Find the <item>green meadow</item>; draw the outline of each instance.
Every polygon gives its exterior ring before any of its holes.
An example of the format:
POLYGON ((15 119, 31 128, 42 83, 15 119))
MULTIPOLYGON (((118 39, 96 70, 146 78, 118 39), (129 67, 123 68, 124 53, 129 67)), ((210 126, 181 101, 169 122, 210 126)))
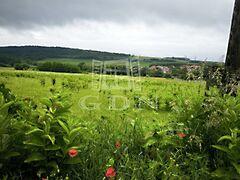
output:
POLYGON ((30 97, 37 101, 50 95, 50 89, 53 88, 60 92, 62 92, 70 95, 69 100, 72 104, 71 109, 75 115, 82 117, 83 116, 94 113, 96 117, 100 117, 104 114, 108 115, 126 113, 131 117, 143 119, 146 121, 165 121, 171 114, 171 104, 174 100, 178 103, 184 100, 190 99, 195 97, 197 98, 203 96, 205 83, 201 81, 197 82, 190 82, 178 80, 174 80, 155 78, 141 77, 140 79, 121 76, 106 76, 102 78, 104 82, 99 82, 98 75, 86 74, 49 73, 48 72, 26 71, 18 71, 6 69, 7 70, 0 70, 0 82, 5 84, 15 94, 20 97, 30 97), (86 101, 86 107, 81 107, 81 101, 86 101), (142 107, 136 108, 138 101, 139 101, 142 107), (96 108, 87 106, 101 106, 96 108), (57 82, 53 85, 53 79, 57 82), (112 108, 111 106, 116 106, 112 108))
POLYGON ((234 97, 228 94, 223 95, 215 88, 205 91, 205 81, 185 81, 177 79, 170 79, 143 77, 135 77, 91 74, 78 74, 31 71, 19 71, 8 68, 0 68, 0 77, 1 104, 0 113, 0 178, 5 179, 100 179, 125 179, 129 180, 156 179, 224 179, 239 178, 238 166, 239 158, 239 132, 240 96, 234 97))

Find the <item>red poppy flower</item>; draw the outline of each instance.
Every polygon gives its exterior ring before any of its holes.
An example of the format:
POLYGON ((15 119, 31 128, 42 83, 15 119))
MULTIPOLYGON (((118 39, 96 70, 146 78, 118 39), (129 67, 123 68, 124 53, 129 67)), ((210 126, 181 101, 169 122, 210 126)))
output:
POLYGON ((182 133, 177 133, 178 137, 181 138, 185 138, 186 136, 186 134, 182 133))
POLYGON ((120 141, 116 141, 115 146, 118 150, 121 146, 121 145, 120 141))
POLYGON ((105 175, 107 178, 111 178, 116 176, 116 172, 114 168, 113 167, 109 167, 106 172, 105 175))
POLYGON ((42 176, 41 180, 48 180, 47 176, 42 176))
POLYGON ((74 157, 78 155, 78 151, 75 149, 70 149, 68 152, 68 153, 70 157, 74 157))

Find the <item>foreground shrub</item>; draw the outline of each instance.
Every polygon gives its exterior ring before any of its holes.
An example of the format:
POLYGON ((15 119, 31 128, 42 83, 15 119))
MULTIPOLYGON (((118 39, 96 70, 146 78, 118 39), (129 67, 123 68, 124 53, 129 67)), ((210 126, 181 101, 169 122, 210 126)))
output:
POLYGON ((228 141, 229 144, 227 146, 221 145, 213 145, 213 147, 225 153, 227 156, 232 166, 226 167, 224 168, 226 169, 220 168, 219 168, 213 173, 215 177, 221 178, 232 179, 230 178, 239 179, 240 177, 240 136, 239 138, 240 131, 237 129, 233 129, 235 130, 231 130, 231 135, 226 135, 221 137, 218 141, 219 143, 223 141, 228 141))
MULTIPOLYGON (((236 98, 227 94, 222 95, 218 90, 214 88, 207 92, 207 96, 201 101, 196 101, 191 104, 187 103, 184 104, 180 107, 176 107, 176 117, 178 122, 182 123, 188 130, 189 135, 185 151, 191 154, 196 153, 200 155, 200 157, 202 153, 207 159, 207 167, 209 168, 209 172, 212 172, 213 178, 216 175, 215 170, 219 171, 219 169, 228 169, 231 163, 226 155, 212 147, 212 145, 216 145, 220 137, 231 133, 231 129, 239 128, 240 124, 240 101, 239 94, 236 98)), ((224 171, 221 172, 224 174, 224 171)))
POLYGON ((72 165, 78 164, 82 160, 78 156, 78 152, 81 149, 80 144, 83 139, 79 139, 82 127, 74 121, 68 118, 70 104, 67 103, 65 97, 59 94, 57 94, 48 99, 44 98, 40 106, 36 106, 29 97, 23 101, 4 103, 4 99, 1 95, 2 100, 1 109, 1 129, 0 137, 1 139, 1 159, 7 159, 1 165, 0 169, 2 175, 6 175, 13 176, 13 172, 24 178, 36 179, 36 176, 45 178, 50 177, 60 177, 65 178, 70 176, 71 170, 74 166, 72 165), (9 112, 9 106, 15 103, 21 105, 14 114, 9 112), (17 164, 10 164, 13 162, 7 161, 9 158, 17 156, 17 157, 11 160, 19 163, 17 164), (16 167, 15 171, 11 171, 12 167, 16 167))

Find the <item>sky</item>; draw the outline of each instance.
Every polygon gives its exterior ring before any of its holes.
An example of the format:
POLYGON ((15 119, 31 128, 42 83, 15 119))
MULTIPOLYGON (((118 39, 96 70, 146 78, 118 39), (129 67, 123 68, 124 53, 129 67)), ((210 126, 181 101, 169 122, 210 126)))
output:
POLYGON ((175 56, 188 57, 194 59, 223 61, 225 56, 227 47, 233 10, 234 0, 38 0, 0 0, 0 46, 21 45, 30 45, 57 46, 125 53, 142 56, 162 57, 171 56, 175 56))

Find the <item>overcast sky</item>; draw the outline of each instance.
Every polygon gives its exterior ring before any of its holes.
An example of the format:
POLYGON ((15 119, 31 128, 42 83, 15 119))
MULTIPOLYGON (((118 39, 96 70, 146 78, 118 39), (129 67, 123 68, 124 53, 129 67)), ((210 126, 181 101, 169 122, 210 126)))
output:
POLYGON ((223 56, 226 52, 230 28, 234 0, 0 0, 0 46, 13 45, 34 45, 59 46, 109 51, 116 52, 123 52, 137 55, 154 56, 162 57, 165 56, 185 56, 200 59, 206 59, 223 60, 223 56))

